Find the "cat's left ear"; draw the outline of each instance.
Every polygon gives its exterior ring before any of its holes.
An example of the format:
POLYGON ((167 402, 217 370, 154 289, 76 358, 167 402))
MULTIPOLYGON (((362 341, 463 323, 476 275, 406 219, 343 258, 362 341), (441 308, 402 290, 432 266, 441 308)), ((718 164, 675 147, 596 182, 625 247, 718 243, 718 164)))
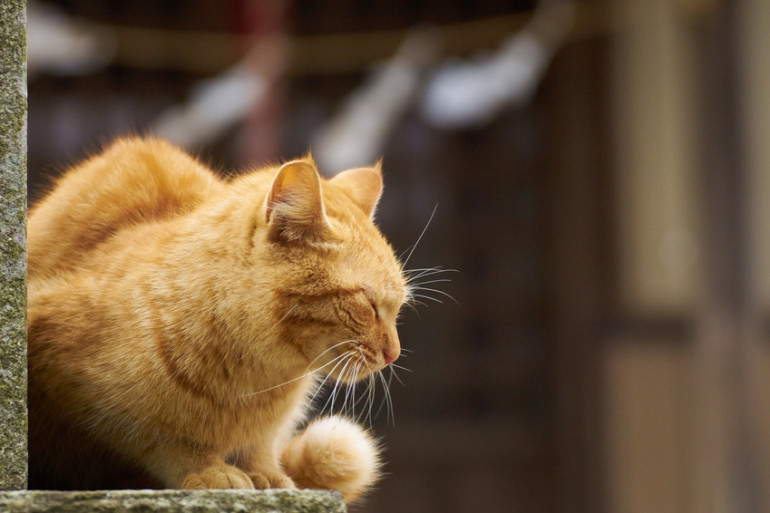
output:
POLYGON ((338 174, 331 179, 331 183, 344 190, 353 201, 371 218, 374 214, 383 190, 382 167, 382 158, 373 167, 357 168, 344 171, 338 174))
POLYGON ((274 179, 267 197, 265 207, 266 220, 270 228, 272 237, 281 240, 291 242, 324 240, 332 234, 323 204, 320 176, 311 161, 298 160, 287 163, 282 166, 274 179))

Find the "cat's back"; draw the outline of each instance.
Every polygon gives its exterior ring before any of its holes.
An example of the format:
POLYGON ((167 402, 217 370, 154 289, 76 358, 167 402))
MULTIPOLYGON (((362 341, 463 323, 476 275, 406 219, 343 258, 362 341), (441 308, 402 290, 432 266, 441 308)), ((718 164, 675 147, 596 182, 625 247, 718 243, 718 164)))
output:
POLYGON ((221 192, 226 184, 208 168, 181 150, 163 140, 135 137, 118 140, 102 153, 68 170, 56 184, 52 191, 30 210, 28 225, 28 257, 30 278, 50 276, 62 271, 75 270, 92 249, 114 236, 119 236, 121 230, 143 223, 159 222, 191 212, 206 199, 221 192))

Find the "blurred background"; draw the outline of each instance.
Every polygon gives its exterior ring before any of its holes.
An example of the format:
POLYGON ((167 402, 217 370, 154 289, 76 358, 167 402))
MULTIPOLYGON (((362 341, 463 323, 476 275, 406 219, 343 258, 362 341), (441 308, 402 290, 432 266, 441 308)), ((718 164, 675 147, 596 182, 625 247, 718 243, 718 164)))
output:
POLYGON ((372 422, 386 449, 387 477, 372 496, 351 512, 479 512, 736 513, 770 511, 770 23, 770 3, 765 0, 372 0, 133 0, 29 0, 29 196, 34 199, 51 178, 117 136, 130 133, 157 133, 191 150, 222 173, 296 157, 311 150, 326 175, 384 157, 386 188, 377 221, 398 252, 412 252, 407 267, 457 270, 434 275, 426 306, 405 313, 401 334, 404 368, 392 382, 393 416, 384 408, 372 422))

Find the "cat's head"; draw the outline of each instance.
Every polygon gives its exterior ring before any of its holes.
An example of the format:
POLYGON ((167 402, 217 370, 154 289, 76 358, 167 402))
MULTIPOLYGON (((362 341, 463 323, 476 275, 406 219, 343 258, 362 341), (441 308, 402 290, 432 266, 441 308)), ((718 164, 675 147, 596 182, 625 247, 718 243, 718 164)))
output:
POLYGON ((312 159, 308 157, 282 166, 274 177, 263 206, 264 224, 263 236, 273 259, 271 268, 280 273, 275 279, 273 315, 283 339, 295 345, 305 357, 312 370, 319 369, 342 381, 354 382, 380 370, 397 359, 400 353, 400 343, 396 327, 397 316, 407 297, 407 286, 400 264, 391 247, 373 223, 373 216, 383 188, 381 165, 347 170, 328 180, 321 178, 312 159))

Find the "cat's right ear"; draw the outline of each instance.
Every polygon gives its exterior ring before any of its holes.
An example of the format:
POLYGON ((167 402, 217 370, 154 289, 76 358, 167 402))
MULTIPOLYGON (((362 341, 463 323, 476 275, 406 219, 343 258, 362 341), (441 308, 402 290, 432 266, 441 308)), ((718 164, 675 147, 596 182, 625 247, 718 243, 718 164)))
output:
POLYGON ((320 241, 328 238, 331 234, 322 199, 321 182, 318 172, 310 163, 300 160, 287 163, 282 166, 274 179, 266 199, 265 210, 266 219, 272 239, 289 242, 320 241))
POLYGON ((376 208, 383 190, 382 167, 382 158, 372 167, 350 169, 341 172, 332 178, 331 182, 345 191, 350 197, 368 216, 373 217, 376 208))

